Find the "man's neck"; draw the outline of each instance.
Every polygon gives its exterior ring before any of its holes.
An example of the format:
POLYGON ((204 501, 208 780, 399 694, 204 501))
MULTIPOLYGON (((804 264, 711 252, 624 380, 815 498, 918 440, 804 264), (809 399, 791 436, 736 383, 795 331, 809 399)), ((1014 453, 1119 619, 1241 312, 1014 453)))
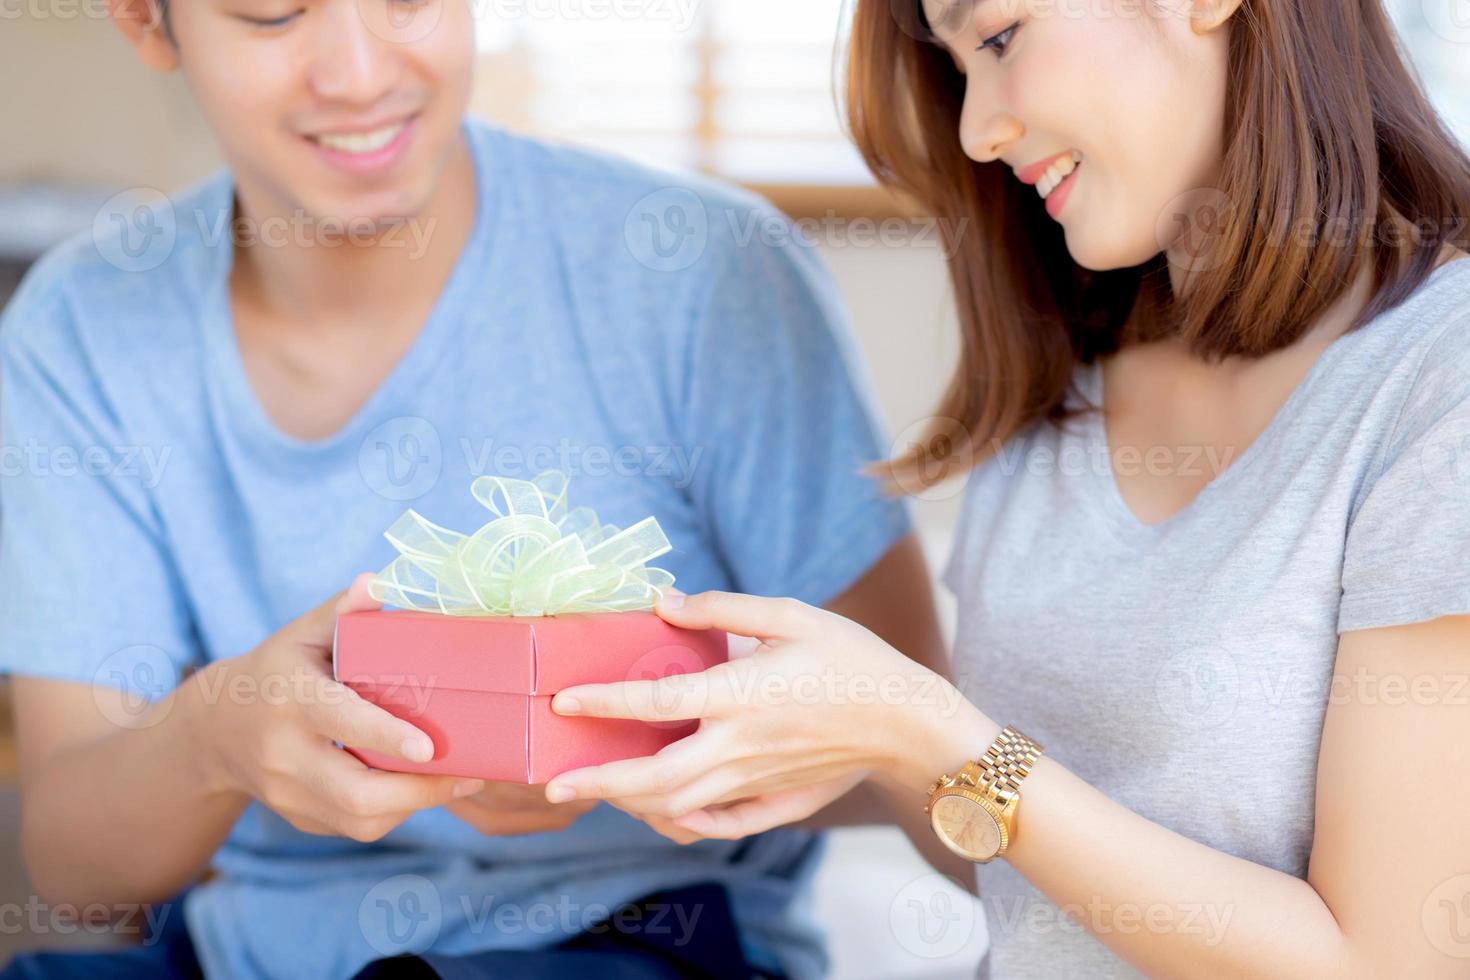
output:
POLYGON ((247 305, 258 314, 253 319, 297 328, 305 324, 335 325, 355 322, 370 330, 385 321, 399 322, 432 305, 448 280, 474 228, 477 205, 477 183, 472 154, 463 136, 447 163, 436 192, 419 214, 386 227, 377 234, 365 234, 362 227, 325 224, 271 213, 281 208, 255 208, 243 190, 237 203, 248 233, 237 243, 231 288, 235 303, 247 305), (270 216, 275 218, 276 234, 266 235, 270 216))

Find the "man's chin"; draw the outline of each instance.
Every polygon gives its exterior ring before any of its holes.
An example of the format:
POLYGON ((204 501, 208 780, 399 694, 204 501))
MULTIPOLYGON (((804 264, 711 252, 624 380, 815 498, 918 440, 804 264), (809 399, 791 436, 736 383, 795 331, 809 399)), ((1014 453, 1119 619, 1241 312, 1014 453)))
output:
POLYGON ((394 193, 328 198, 306 205, 302 210, 325 231, 338 230, 366 237, 400 228, 406 224, 423 220, 428 201, 428 194, 394 193))

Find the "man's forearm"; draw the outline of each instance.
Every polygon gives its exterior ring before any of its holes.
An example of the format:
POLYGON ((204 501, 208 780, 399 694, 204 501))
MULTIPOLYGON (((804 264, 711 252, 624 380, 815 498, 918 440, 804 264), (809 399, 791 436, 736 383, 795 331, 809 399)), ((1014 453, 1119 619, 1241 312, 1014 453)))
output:
POLYGON ((208 789, 204 732, 209 709, 200 680, 220 664, 194 675, 130 726, 62 750, 35 768, 22 786, 22 849, 28 869, 40 896, 52 903, 120 905, 168 900, 200 876, 249 801, 244 796, 208 789))

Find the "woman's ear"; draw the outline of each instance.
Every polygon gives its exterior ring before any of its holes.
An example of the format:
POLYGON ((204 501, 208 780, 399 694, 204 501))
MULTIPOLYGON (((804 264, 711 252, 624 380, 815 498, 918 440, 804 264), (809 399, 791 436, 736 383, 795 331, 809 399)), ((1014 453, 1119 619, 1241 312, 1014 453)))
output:
POLYGON ((1217 29, 1229 21, 1241 4, 1242 0, 1190 0, 1190 13, 1191 25, 1196 34, 1204 34, 1217 29))
POLYGON ((171 72, 179 67, 178 52, 165 20, 165 9, 162 0, 107 0, 109 12, 112 20, 127 41, 133 45, 146 65, 158 72, 171 72))

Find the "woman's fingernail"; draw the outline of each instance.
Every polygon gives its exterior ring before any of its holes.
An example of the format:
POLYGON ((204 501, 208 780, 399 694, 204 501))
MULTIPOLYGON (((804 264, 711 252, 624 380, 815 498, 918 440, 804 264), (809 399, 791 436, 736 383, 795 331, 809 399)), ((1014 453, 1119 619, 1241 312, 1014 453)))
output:
POLYGON ((575 798, 576 792, 574 788, 564 785, 550 786, 546 793, 547 800, 552 803, 563 803, 568 802, 575 798))
POLYGON ((434 755, 434 748, 432 743, 429 739, 419 736, 412 736, 404 740, 401 744, 401 753, 409 761, 422 763, 431 761, 434 755))
POLYGON ((467 779, 459 782, 454 789, 453 794, 456 799, 466 797, 479 792, 485 788, 485 781, 482 779, 467 779))
POLYGON ((582 711, 582 705, 580 701, 573 697, 568 697, 558 696, 554 701, 554 707, 557 713, 565 715, 570 714, 576 714, 582 711))
POLYGON ((686 597, 684 593, 672 589, 665 592, 659 600, 658 604, 662 609, 673 610, 679 609, 684 606, 686 597))

